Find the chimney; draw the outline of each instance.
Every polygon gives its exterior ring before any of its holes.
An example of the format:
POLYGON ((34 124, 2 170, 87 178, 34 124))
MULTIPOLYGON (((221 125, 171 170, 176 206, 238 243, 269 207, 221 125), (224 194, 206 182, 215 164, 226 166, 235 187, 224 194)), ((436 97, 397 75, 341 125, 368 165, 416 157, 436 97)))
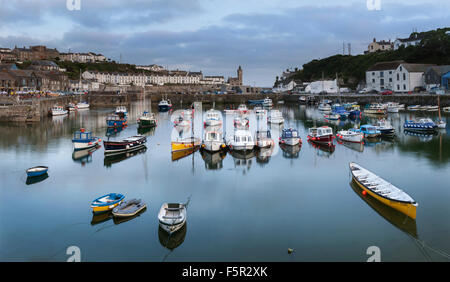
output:
POLYGON ((376 42, 376 38, 374 38, 373 40, 374 44, 376 42))

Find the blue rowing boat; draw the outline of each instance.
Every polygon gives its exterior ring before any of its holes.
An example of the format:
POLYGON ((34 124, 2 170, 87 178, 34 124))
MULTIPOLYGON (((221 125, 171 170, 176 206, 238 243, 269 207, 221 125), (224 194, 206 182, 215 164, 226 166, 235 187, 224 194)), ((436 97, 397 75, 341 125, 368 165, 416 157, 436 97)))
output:
POLYGON ((125 196, 121 194, 115 193, 111 193, 106 195, 99 197, 92 201, 91 208, 92 208, 94 213, 105 212, 113 209, 117 206, 124 200, 125 196))
POLYGON ((48 167, 44 166, 38 166, 27 169, 26 172, 28 177, 35 177, 43 175, 48 172, 48 167))

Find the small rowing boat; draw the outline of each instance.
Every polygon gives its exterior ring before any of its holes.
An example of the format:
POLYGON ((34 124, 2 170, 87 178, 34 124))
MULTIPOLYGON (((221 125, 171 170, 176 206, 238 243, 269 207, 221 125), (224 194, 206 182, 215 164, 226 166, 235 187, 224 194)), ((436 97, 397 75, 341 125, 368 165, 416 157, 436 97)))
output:
POLYGON ((186 205, 179 203, 164 203, 161 208, 158 215, 159 224, 161 228, 170 234, 174 233, 182 228, 186 221, 187 214, 186 205))
POLYGON ((352 178, 358 186, 364 190, 365 192, 379 201, 405 214, 414 219, 416 218, 416 211, 418 204, 416 201, 403 191, 385 180, 355 163, 350 163, 350 169, 352 176, 352 178))
POLYGON ((113 209, 121 203, 125 197, 124 195, 116 193, 112 193, 99 197, 92 201, 91 206, 92 209, 94 213, 105 212, 113 209))
POLYGON ((146 140, 147 142, 146 137, 141 135, 136 135, 138 136, 133 136, 122 140, 120 141, 103 141, 104 146, 105 150, 105 154, 114 154, 123 152, 128 151, 136 150, 141 148, 145 146, 146 140))
POLYGON ((146 204, 140 199, 132 199, 130 200, 121 202, 118 206, 113 209, 112 214, 116 217, 130 217, 134 216, 142 211, 146 208, 146 204))
POLYGON ((48 171, 48 167, 46 166, 38 166, 27 169, 26 172, 28 177, 37 177, 46 174, 48 171))

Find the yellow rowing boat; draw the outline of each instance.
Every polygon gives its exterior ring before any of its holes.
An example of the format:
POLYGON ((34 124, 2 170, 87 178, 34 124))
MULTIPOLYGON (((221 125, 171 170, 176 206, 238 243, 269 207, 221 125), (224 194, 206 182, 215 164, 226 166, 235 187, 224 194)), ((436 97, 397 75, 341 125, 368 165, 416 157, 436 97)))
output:
POLYGON ((403 191, 385 180, 357 164, 355 163, 350 163, 350 169, 354 182, 369 195, 386 205, 391 207, 405 214, 413 219, 416 219, 416 212, 418 205, 416 201, 403 191))
POLYGON ((190 138, 186 138, 179 141, 175 141, 171 143, 172 152, 176 152, 194 149, 199 147, 201 145, 201 141, 199 138, 193 137, 188 137, 190 138))

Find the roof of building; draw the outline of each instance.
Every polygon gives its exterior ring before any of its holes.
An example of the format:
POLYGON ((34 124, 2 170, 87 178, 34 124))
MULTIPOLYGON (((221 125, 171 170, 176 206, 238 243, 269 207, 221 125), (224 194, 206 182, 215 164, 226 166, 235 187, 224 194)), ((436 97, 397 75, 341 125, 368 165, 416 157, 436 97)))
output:
POLYGON ((432 66, 427 68, 426 72, 431 71, 429 70, 434 70, 437 74, 441 75, 450 72, 450 65, 443 65, 441 66, 432 66))
POLYGON ((426 72, 427 68, 428 68, 434 65, 430 64, 418 64, 402 63, 401 65, 409 72, 426 72))
POLYGON ((379 62, 370 67, 367 71, 376 71, 391 70, 395 70, 400 64, 405 63, 404 61, 400 60, 399 61, 381 62, 379 62))

